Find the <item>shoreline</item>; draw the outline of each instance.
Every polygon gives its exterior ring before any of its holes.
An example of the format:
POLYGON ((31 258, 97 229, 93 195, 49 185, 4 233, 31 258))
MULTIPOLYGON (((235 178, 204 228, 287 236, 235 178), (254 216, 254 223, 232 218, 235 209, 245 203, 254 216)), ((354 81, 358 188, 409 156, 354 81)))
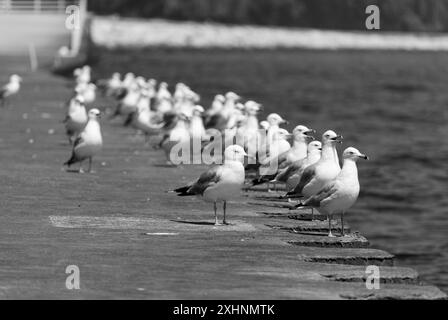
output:
POLYGON ((91 35, 93 44, 111 49, 124 47, 131 48, 161 47, 188 48, 269 49, 287 48, 298 49, 342 50, 346 49, 361 50, 391 50, 420 51, 448 51, 448 34, 427 34, 405 33, 374 31, 336 31, 309 29, 233 25, 228 25, 216 23, 205 23, 163 20, 159 19, 142 19, 95 16, 92 18, 91 35))

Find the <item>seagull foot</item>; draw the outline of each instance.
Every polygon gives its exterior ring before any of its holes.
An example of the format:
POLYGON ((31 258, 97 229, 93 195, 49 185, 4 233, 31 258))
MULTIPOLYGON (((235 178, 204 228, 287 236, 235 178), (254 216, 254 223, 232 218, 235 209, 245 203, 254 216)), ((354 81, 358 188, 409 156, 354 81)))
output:
POLYGON ((331 233, 333 232, 329 232, 328 237, 335 238, 333 237, 337 237, 331 233))

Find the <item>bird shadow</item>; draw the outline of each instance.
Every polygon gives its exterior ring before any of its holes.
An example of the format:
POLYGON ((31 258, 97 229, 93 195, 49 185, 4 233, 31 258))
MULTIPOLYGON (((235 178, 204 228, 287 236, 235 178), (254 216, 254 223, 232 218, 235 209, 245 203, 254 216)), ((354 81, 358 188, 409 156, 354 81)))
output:
POLYGON ((180 223, 186 224, 199 225, 209 225, 213 226, 215 225, 214 222, 206 221, 200 221, 182 220, 173 220, 175 219, 169 221, 180 223))
POLYGON ((83 173, 82 171, 81 173, 79 169, 66 169, 65 172, 72 173, 82 174, 83 173))

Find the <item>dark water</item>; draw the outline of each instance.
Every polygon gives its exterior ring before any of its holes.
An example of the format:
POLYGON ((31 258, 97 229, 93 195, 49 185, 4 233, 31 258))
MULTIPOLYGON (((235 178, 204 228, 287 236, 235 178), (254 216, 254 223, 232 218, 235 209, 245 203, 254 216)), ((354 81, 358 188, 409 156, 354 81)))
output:
POLYGON ((264 114, 275 111, 289 118, 293 124, 305 124, 321 132, 331 128, 345 137, 343 147, 354 146, 370 156, 371 160, 359 163, 361 190, 360 198, 348 217, 349 223, 367 237, 374 247, 385 249, 397 256, 397 265, 416 267, 424 281, 437 285, 448 292, 448 53, 383 52, 276 51, 166 50, 158 49, 145 51, 104 51, 100 56, 101 60, 95 68, 99 76, 109 75, 112 71, 133 72, 173 84, 182 80, 201 94, 203 105, 207 107, 214 94, 231 90, 265 105, 264 114))

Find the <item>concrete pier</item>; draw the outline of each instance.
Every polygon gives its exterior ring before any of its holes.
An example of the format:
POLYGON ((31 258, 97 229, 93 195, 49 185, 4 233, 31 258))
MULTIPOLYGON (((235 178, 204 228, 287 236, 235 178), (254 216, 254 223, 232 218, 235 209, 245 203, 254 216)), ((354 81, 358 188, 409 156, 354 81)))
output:
MULTIPOLYGON (((247 191, 238 202, 228 204, 229 226, 213 226, 212 206, 193 198, 178 197, 166 191, 196 178, 205 167, 200 166, 170 167, 165 165, 164 153, 145 146, 142 137, 136 137, 129 129, 103 118, 104 151, 94 161, 94 174, 81 174, 66 172, 61 165, 71 154, 61 121, 64 116, 63 102, 70 96, 71 84, 44 71, 27 74, 20 57, 8 58, 0 57, 4 69, 0 70, 0 79, 5 80, 11 72, 21 73, 25 80, 22 91, 6 109, 0 109, 0 193, 1 209, 0 220, 0 298, 61 299, 100 298, 191 299, 446 299, 446 295, 434 286, 421 283, 413 269, 394 266, 394 257, 389 253, 370 247, 366 238, 354 233, 343 239, 326 237, 327 227, 325 221, 309 221, 309 212, 291 211, 278 201, 260 200, 263 191, 247 191), (368 290, 365 283, 367 265, 379 265, 381 279, 380 290, 368 290), (66 268, 74 264, 80 269, 80 290, 66 289, 66 268)), ((98 106, 106 106, 108 101, 98 101, 98 106)), ((335 220, 335 231, 340 228, 335 220)))

